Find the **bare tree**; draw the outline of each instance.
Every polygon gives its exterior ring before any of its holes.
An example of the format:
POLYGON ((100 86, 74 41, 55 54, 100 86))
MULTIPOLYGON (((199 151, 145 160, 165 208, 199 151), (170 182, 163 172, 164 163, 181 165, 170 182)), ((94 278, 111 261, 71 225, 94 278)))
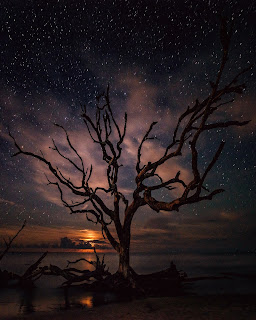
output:
POLYGON ((233 121, 229 120, 222 122, 209 120, 213 114, 233 101, 235 96, 243 93, 246 85, 238 83, 239 77, 246 72, 251 69, 252 65, 238 73, 229 83, 222 85, 223 72, 228 59, 232 27, 228 23, 226 19, 222 18, 221 29, 222 58, 215 81, 210 83, 211 87, 210 94, 202 101, 196 100, 195 104, 187 109, 179 118, 170 143, 159 157, 157 161, 149 162, 143 165, 141 159, 143 145, 147 140, 151 139, 150 135, 157 122, 151 123, 138 148, 135 180, 136 186, 130 202, 125 198, 118 185, 120 162, 122 151, 122 145, 126 134, 127 114, 125 113, 123 127, 118 123, 112 109, 109 94, 109 86, 106 92, 97 97, 96 110, 96 118, 92 119, 85 106, 83 109, 82 118, 94 143, 101 149, 103 159, 106 164, 106 175, 109 187, 105 188, 100 186, 93 188, 90 184, 93 168, 86 168, 82 158, 71 142, 67 131, 61 126, 56 124, 65 134, 69 147, 76 155, 79 165, 69 157, 62 153, 54 140, 52 149, 60 155, 64 160, 69 162, 81 175, 81 182, 78 186, 42 155, 27 151, 20 147, 14 137, 10 134, 18 151, 13 156, 21 154, 35 158, 44 163, 55 177, 55 181, 48 180, 50 185, 54 185, 58 188, 62 202, 72 213, 85 213, 88 220, 101 226, 102 232, 119 255, 119 265, 118 272, 125 278, 129 278, 132 274, 130 263, 131 224, 134 216, 138 209, 143 206, 148 206, 155 211, 178 211, 181 206, 212 199, 216 195, 223 192, 223 189, 210 190, 205 187, 205 180, 217 161, 223 149, 225 142, 221 141, 213 157, 204 170, 199 169, 198 162, 199 156, 198 143, 199 139, 204 132, 210 132, 216 129, 234 126, 245 126, 250 121, 233 121), (190 146, 191 153, 192 179, 188 184, 181 179, 181 172, 165 181, 158 173, 158 169, 168 161, 177 157, 181 157, 187 141, 190 146), (170 190, 177 184, 183 188, 183 192, 179 197, 167 202, 157 200, 152 192, 165 188, 170 190), (76 202, 65 199, 63 188, 67 188, 75 196, 80 196, 81 201, 76 202), (112 201, 111 208, 102 196, 105 192, 112 201), (154 177, 155 184, 148 186, 147 179, 154 177), (114 235, 109 226, 113 222, 116 231, 114 235), (121 222, 121 211, 124 203, 124 217, 121 222))

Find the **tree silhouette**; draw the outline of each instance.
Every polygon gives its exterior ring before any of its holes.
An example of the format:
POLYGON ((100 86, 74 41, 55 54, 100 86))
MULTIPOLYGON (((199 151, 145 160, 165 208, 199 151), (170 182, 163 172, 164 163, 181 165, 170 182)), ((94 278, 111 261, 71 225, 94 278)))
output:
POLYGON ((241 71, 227 84, 222 85, 224 69, 228 60, 229 49, 233 26, 228 24, 226 19, 222 17, 220 34, 222 49, 222 56, 220 66, 214 82, 210 82, 211 87, 210 94, 202 101, 197 100, 192 107, 188 107, 186 111, 181 114, 174 129, 171 143, 166 147, 164 153, 159 156, 158 160, 142 164, 141 159, 143 145, 147 140, 152 139, 150 135, 157 122, 151 123, 138 148, 135 179, 136 187, 133 192, 132 201, 129 202, 119 189, 118 185, 120 162, 122 154, 122 145, 126 135, 127 117, 125 112, 123 127, 118 123, 112 109, 109 94, 109 88, 96 98, 95 120, 90 116, 87 109, 83 107, 82 118, 94 143, 101 149, 102 157, 106 164, 106 175, 108 183, 108 188, 98 186, 94 189, 90 184, 90 180, 94 167, 86 168, 83 159, 73 145, 65 128, 60 125, 56 124, 65 134, 69 147, 75 154, 80 164, 75 163, 70 157, 62 153, 54 141, 52 149, 73 166, 81 175, 81 182, 79 186, 72 180, 65 177, 61 170, 43 156, 27 151, 20 147, 14 137, 10 134, 17 149, 16 156, 21 154, 35 158, 44 163, 55 177, 55 181, 48 180, 50 185, 54 185, 58 188, 62 203, 73 213, 85 213, 88 220, 101 226, 102 232, 119 255, 119 266, 118 271, 124 278, 128 278, 133 274, 130 265, 130 253, 131 225, 134 215, 141 206, 148 206, 155 211, 178 211, 181 206, 212 199, 216 195, 223 192, 223 189, 210 190, 204 186, 207 176, 217 161, 223 149, 225 142, 221 141, 213 157, 202 173, 199 169, 198 160, 200 156, 198 149, 198 142, 201 135, 205 132, 212 132, 213 130, 233 126, 245 126, 250 121, 214 121, 212 115, 233 101, 235 96, 243 94, 245 87, 245 83, 239 84, 238 81, 240 76, 252 68, 252 65, 241 71), (168 161, 177 157, 181 157, 186 143, 190 144, 192 172, 192 179, 188 184, 182 180, 180 171, 174 176, 164 181, 158 172, 159 168, 168 161), (179 197, 167 202, 157 200, 152 192, 165 188, 170 190, 177 184, 183 188, 183 192, 179 197), (76 202, 65 199, 63 188, 67 188, 74 196, 79 196, 82 201, 76 202), (102 196, 102 192, 112 199, 112 206, 110 207, 102 196), (109 227, 110 223, 114 224, 116 235, 112 233, 109 227), (154 176, 155 183, 148 185, 148 180, 154 176), (121 210, 124 203, 124 218, 121 222, 121 210))

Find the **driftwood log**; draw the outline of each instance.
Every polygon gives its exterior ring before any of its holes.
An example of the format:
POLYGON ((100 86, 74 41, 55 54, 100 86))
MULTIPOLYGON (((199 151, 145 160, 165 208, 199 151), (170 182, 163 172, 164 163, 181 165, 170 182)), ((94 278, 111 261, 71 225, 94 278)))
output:
POLYGON ((36 272, 36 276, 35 281, 43 275, 52 275, 59 276, 63 277, 66 281, 61 286, 70 286, 76 284, 84 284, 82 283, 90 284, 96 281, 103 281, 105 277, 110 275, 108 269, 106 269, 106 265, 104 262, 104 255, 101 261, 94 247, 94 252, 96 257, 96 261, 91 261, 84 258, 79 259, 75 261, 68 261, 67 268, 62 269, 54 265, 46 266, 39 268, 36 272), (74 264, 80 261, 85 261, 93 266, 95 270, 92 271, 88 270, 80 270, 74 267, 70 268, 69 267, 70 264, 74 264))
POLYGON ((83 258, 73 262, 68 261, 68 265, 83 260, 94 266, 95 270, 92 271, 88 270, 81 270, 74 268, 67 268, 61 269, 60 267, 53 265, 45 266, 41 267, 40 265, 43 260, 46 256, 48 252, 43 253, 41 257, 27 269, 23 275, 19 275, 5 270, 0 270, 0 287, 7 287, 20 286, 24 287, 33 286, 35 281, 36 281, 42 276, 59 276, 63 277, 66 281, 61 285, 66 286, 70 286, 74 284, 81 284, 85 282, 89 284, 95 281, 100 281, 111 274, 106 269, 106 265, 104 262, 104 256, 101 262, 94 248, 94 250, 96 257, 96 261, 90 261, 83 258))

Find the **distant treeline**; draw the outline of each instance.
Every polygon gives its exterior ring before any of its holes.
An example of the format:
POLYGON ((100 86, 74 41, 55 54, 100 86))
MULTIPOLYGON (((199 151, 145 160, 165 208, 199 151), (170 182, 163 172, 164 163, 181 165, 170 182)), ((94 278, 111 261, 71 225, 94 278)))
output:
POLYGON ((104 241, 98 240, 86 241, 78 239, 77 240, 73 240, 67 237, 64 237, 60 239, 60 243, 50 244, 51 243, 31 244, 24 245, 22 244, 17 244, 13 243, 11 248, 57 248, 76 249, 91 249, 95 246, 98 248, 104 248, 107 243, 104 241))
POLYGON ((91 243, 87 241, 81 240, 77 241, 79 242, 77 243, 73 241, 69 238, 67 237, 63 237, 62 239, 61 237, 60 248, 66 248, 83 249, 92 249, 93 247, 91 243))

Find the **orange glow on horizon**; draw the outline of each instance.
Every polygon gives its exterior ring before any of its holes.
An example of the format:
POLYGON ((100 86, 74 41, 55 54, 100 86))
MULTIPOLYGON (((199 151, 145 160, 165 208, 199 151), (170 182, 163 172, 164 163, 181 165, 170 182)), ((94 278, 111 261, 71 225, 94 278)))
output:
MULTIPOLYGON (((27 247, 29 245, 31 248, 34 244, 38 248, 42 243, 44 248, 45 247, 53 245, 59 245, 61 238, 67 237, 73 241, 77 242, 79 239, 87 242, 98 240, 103 240, 101 232, 88 229, 75 229, 64 227, 66 226, 60 227, 44 226, 30 225, 28 222, 23 231, 19 235, 17 239, 15 240, 13 248, 14 248, 16 244, 27 247)), ((18 230, 20 226, 13 225, 15 226, 9 226, 8 228, 0 226, 0 247, 5 247, 2 237, 7 239, 14 236, 18 230)), ((95 245, 92 243, 93 247, 95 245)))
MULTIPOLYGON (((84 236, 81 236, 81 240, 91 242, 89 241, 99 240, 99 235, 97 231, 90 230, 86 229, 87 230, 81 230, 84 234, 84 236)), ((93 243, 92 244, 93 246, 93 243)))
MULTIPOLYGON (((78 249, 60 248, 12 248, 8 251, 11 252, 17 252, 21 253, 26 252, 41 253, 48 251, 48 252, 57 253, 55 252, 62 253, 70 252, 81 253, 87 253, 94 254, 94 250, 92 249, 78 249)), ((96 248, 98 254, 99 253, 104 253, 104 254, 109 253, 113 253, 117 252, 113 249, 111 248, 102 249, 100 248, 96 248)), ((1 252, 1 247, 0 250, 1 252)))

